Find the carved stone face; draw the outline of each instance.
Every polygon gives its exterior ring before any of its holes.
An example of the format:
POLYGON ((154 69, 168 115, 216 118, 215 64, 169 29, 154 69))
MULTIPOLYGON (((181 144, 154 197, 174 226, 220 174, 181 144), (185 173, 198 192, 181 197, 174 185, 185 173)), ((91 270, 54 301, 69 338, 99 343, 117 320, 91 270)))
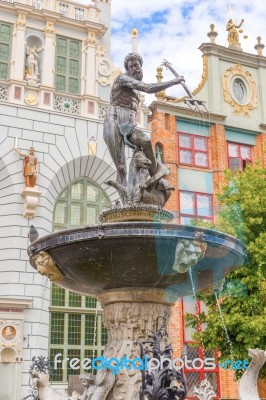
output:
POLYGON ((137 59, 132 60, 128 61, 127 67, 127 71, 128 75, 129 75, 135 78, 136 79, 141 81, 143 77, 142 67, 140 63, 137 59))
POLYGON ((184 240, 180 240, 177 245, 176 248, 175 262, 174 263, 173 269, 181 273, 186 273, 189 268, 194 266, 204 257, 207 245, 203 243, 201 244, 194 241, 184 240))
POLYGON ((35 261, 36 266, 37 270, 41 275, 46 276, 50 279, 50 280, 55 282, 63 279, 63 276, 59 270, 56 266, 51 256, 47 253, 43 251, 38 254, 35 261))

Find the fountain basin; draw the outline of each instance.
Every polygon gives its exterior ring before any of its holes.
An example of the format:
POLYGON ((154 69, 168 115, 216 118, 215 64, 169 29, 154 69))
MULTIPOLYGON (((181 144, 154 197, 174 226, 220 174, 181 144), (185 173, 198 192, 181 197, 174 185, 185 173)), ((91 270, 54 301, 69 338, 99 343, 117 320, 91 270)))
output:
POLYGON ((245 247, 243 243, 234 237, 212 230, 175 224, 168 224, 148 222, 121 222, 102 224, 58 232, 44 237, 32 243, 28 250, 31 265, 40 272, 36 263, 39 252, 46 252, 51 256, 62 277, 56 281, 58 285, 89 296, 99 296, 103 291, 124 288, 153 288, 178 293, 178 297, 193 294, 189 271, 191 265, 194 282, 197 291, 212 291, 230 271, 244 263, 245 259, 245 247))

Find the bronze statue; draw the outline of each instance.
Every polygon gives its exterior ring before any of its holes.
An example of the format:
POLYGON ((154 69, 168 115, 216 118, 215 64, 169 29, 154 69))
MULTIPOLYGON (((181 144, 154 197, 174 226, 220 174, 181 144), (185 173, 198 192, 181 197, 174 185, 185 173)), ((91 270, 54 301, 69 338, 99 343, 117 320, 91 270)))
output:
POLYGON ((244 21, 244 19, 242 19, 239 25, 235 25, 232 19, 230 19, 227 24, 226 29, 228 32, 228 36, 227 41, 228 39, 229 46, 238 46, 239 44, 239 40, 238 29, 241 28, 242 25, 244 21))
POLYGON ((35 187, 36 185, 38 170, 38 161, 35 155, 35 151, 34 147, 30 147, 29 154, 25 154, 20 151, 16 146, 14 148, 20 156, 24 158, 24 162, 23 175, 25 179, 25 186, 28 187, 35 187))
MULTIPOLYGON (((147 157, 143 151, 136 146, 129 166, 129 170, 127 186, 123 186, 123 185, 113 181, 108 181, 105 183, 115 188, 116 188, 121 198, 126 198, 128 205, 132 206, 140 204, 147 204, 154 205, 162 209, 169 198, 173 189, 167 181, 161 178, 168 173, 168 169, 158 160, 155 161, 155 173, 150 174, 150 170, 152 166, 152 161, 147 157)), ((132 147, 132 146, 128 141, 127 137, 131 135, 135 137, 143 135, 142 131, 129 123, 123 123, 120 127, 120 131, 125 143, 132 147)))
MULTIPOLYGON (((179 76, 170 81, 158 83, 153 83, 147 84, 142 81, 143 76, 142 67, 143 61, 140 55, 136 53, 129 53, 124 60, 124 64, 126 72, 118 76, 114 82, 111 92, 110 105, 107 111, 104 122, 104 132, 103 130, 104 139, 110 152, 112 158, 117 169, 117 183, 127 188, 127 177, 125 151, 125 144, 122 136, 120 132, 120 127, 122 123, 127 123, 135 124, 135 118, 140 99, 139 91, 152 94, 178 84, 184 82, 184 78, 179 76)), ((150 139, 145 133, 140 130, 133 130, 127 139, 134 147, 143 150, 144 154, 151 162, 149 172, 151 176, 155 175, 157 171, 157 166, 150 139)), ((124 205, 128 202, 123 192, 120 196, 124 205)))

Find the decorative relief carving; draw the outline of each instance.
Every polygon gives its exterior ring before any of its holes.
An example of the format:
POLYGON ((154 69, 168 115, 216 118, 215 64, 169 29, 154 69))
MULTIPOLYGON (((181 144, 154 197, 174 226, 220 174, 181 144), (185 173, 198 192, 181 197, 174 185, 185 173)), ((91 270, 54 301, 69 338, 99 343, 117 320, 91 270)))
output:
POLYGON ((107 111, 108 107, 109 106, 99 105, 99 119, 103 120, 107 111))
POLYGON ((37 105, 39 101, 39 94, 36 92, 31 91, 27 91, 25 94, 25 95, 24 99, 26 104, 31 105, 37 105))
POLYGON ((18 19, 16 21, 17 28, 19 29, 19 28, 24 30, 25 29, 27 25, 26 16, 26 15, 21 13, 18 15, 18 19))
POLYGON ((233 114, 243 115, 248 118, 250 115, 249 111, 257 107, 258 103, 257 93, 256 88, 256 84, 250 72, 244 69, 242 65, 238 64, 233 67, 227 69, 223 77, 224 100, 234 108, 233 114), (236 100, 232 95, 232 79, 238 76, 243 79, 246 84, 248 93, 247 94, 247 101, 243 104, 239 104, 236 100))
MULTIPOLYGON (((103 356, 109 359, 113 357, 120 359, 126 356, 129 360, 140 356, 140 349, 136 342, 140 339, 144 339, 147 335, 148 330, 156 331, 156 323, 158 316, 163 316, 168 322, 170 315, 170 307, 166 304, 138 302, 122 302, 108 304, 104 306, 104 322, 108 332, 108 340, 103 356)), ((102 369, 96 374, 96 389, 91 400, 117 400, 126 399, 135 400, 139 399, 139 392, 142 380, 141 372, 134 369, 128 370, 124 368, 115 375, 111 371, 102 369)))
POLYGON ((54 23, 50 21, 47 21, 46 26, 44 30, 45 34, 45 36, 54 37, 55 32, 56 32, 54 27, 54 23))
POLYGON ((59 96, 55 96, 54 99, 54 109, 57 111, 63 112, 68 114, 79 115, 80 113, 80 100, 76 99, 59 96))
POLYGON ((21 327, 22 321, 14 320, 1 320, 0 323, 0 362, 9 362, 7 363, 22 361, 21 355, 22 345, 22 331, 21 327))
POLYGON ((41 274, 41 275, 46 276, 53 282, 57 282, 63 279, 64 277, 56 265, 53 259, 50 254, 44 251, 41 251, 41 252, 34 256, 33 257, 33 261, 35 262, 37 271, 41 274))
POLYGON ((99 83, 103 86, 105 86, 110 85, 113 81, 111 78, 113 71, 113 66, 111 61, 109 58, 105 57, 105 48, 102 46, 98 46, 97 51, 97 53, 99 57, 99 61, 98 65, 99 65, 98 69, 99 75, 103 75, 99 79, 99 83))
POLYGON ((3 85, 0 85, 0 100, 2 100, 7 101, 8 99, 8 87, 3 85))

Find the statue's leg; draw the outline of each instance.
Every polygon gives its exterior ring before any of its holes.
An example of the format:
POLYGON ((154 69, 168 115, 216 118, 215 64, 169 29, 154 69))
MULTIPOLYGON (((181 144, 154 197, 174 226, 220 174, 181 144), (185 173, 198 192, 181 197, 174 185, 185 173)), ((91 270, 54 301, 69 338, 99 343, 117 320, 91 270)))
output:
POLYGON ((157 170, 157 164, 152 147, 152 144, 150 139, 144 132, 139 129, 135 129, 132 133, 129 138, 129 140, 132 144, 138 146, 136 147, 142 148, 145 155, 152 163, 151 167, 150 168, 150 174, 151 176, 155 175, 155 174, 157 170))
MULTIPOLYGON (((116 114, 114 114, 113 110, 108 109, 104 122, 103 136, 113 161, 116 167, 117 171, 117 182, 126 188, 127 184, 127 173, 126 169, 125 148, 122 136, 120 134, 119 127, 120 123, 118 119, 116 114)), ((124 205, 126 203, 126 199, 124 195, 121 195, 121 199, 124 205)))

